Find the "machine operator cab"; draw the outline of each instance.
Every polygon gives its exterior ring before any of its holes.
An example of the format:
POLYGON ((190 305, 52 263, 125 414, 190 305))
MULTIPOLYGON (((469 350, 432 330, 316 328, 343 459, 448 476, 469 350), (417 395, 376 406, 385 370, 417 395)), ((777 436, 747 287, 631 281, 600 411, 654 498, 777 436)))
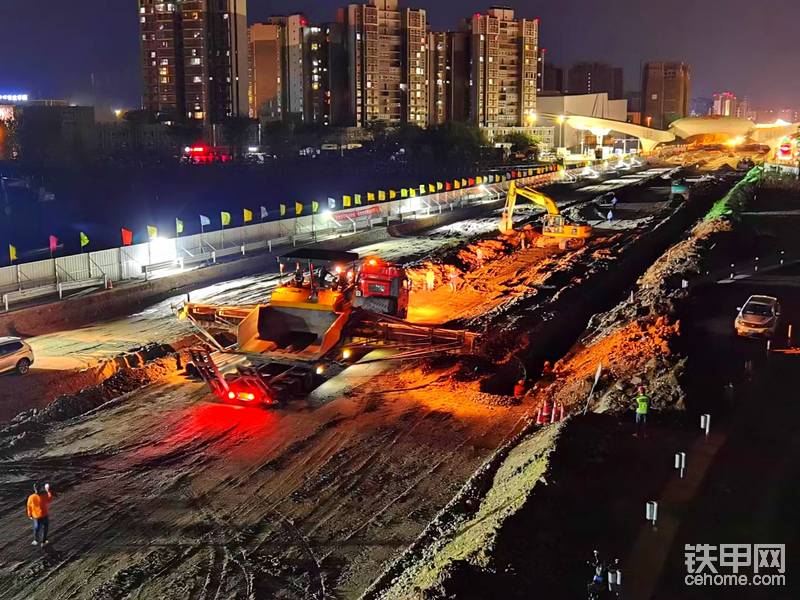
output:
POLYGON ((354 305, 373 312, 394 316, 403 319, 407 318, 410 292, 410 286, 405 269, 398 265, 384 261, 376 256, 369 256, 361 263, 355 283, 355 294, 354 305))
POLYGON ((358 254, 349 252, 306 248, 291 252, 279 258, 281 284, 273 294, 273 298, 285 294, 295 297, 306 296, 309 302, 317 302, 322 296, 330 297, 332 292, 348 299, 352 296, 356 264, 359 258, 358 254))
POLYGON ((272 304, 285 302, 313 304, 320 306, 330 306, 333 311, 341 311, 344 305, 362 308, 372 312, 393 316, 404 319, 408 312, 410 285, 405 269, 398 265, 383 260, 376 256, 370 256, 360 261, 356 253, 315 249, 301 249, 282 256, 280 260, 282 280, 287 281, 272 293, 272 304))

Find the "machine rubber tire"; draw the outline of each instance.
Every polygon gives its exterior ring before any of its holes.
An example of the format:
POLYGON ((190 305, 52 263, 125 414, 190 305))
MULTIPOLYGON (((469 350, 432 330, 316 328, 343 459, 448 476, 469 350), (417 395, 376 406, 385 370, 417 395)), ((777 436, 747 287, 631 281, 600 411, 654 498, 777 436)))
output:
POLYGON ((17 374, 24 375, 28 373, 30 369, 31 361, 26 358, 21 358, 17 363, 15 369, 17 374))

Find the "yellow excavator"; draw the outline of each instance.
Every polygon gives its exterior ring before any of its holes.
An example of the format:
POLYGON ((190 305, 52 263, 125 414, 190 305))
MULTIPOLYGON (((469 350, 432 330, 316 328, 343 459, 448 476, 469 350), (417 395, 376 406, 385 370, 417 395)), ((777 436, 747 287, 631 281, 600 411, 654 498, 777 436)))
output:
POLYGON ((558 240, 559 247, 563 249, 572 248, 578 248, 584 245, 586 240, 590 238, 592 233, 592 227, 586 224, 577 224, 569 222, 560 212, 556 204, 550 197, 535 189, 528 187, 519 187, 512 181, 508 190, 506 204, 502 214, 499 228, 502 233, 508 235, 514 233, 513 222, 513 215, 518 195, 547 210, 543 220, 542 233, 544 237, 558 240))

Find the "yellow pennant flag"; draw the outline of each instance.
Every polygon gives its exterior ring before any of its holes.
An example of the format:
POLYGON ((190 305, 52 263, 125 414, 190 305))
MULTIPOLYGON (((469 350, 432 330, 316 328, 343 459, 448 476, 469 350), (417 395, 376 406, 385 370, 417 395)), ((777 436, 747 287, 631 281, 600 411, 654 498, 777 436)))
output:
POLYGON ((286 214, 286 205, 282 204, 280 204, 280 214, 281 216, 285 216, 286 214))
POLYGON ((254 215, 252 211, 247 208, 243 209, 243 217, 244 223, 248 223, 252 221, 253 221, 254 215))
POLYGON ((17 250, 15 246, 10 244, 9 245, 9 253, 11 262, 13 262, 17 260, 18 259, 17 254, 17 250))
POLYGON ((422 195, 426 194, 425 193, 425 189, 426 189, 424 184, 421 184, 419 187, 419 193, 422 195))
POLYGON ((408 196, 408 189, 406 188, 402 188, 401 191, 401 197, 403 198, 407 198, 408 196))
POLYGON ((416 197, 417 195, 416 189, 412 188, 409 189, 410 195, 412 197, 416 197))
MULTIPOLYGON (((152 240, 156 238, 158 235, 157 227, 148 224, 147 229, 148 239, 152 240)), ((83 242, 83 238, 82 241, 82 245, 84 245, 83 242)), ((88 239, 87 242, 88 244, 88 239)))
POLYGON ((389 196, 390 200, 394 200, 397 196, 397 194, 396 190, 390 190, 389 192, 389 196))
POLYGON ((230 225, 231 221, 231 216, 229 212, 224 212, 224 211, 220 213, 221 215, 221 221, 222 227, 224 227, 230 225))
POLYGON ((467 187, 467 180, 465 179, 461 179, 461 186, 463 187, 467 187))
POLYGON ((436 185, 436 189, 437 191, 441 191, 444 187, 444 186, 443 182, 437 182, 436 185))
POLYGON ((378 200, 381 201, 385 201, 386 199, 386 193, 384 190, 380 190, 378 193, 378 200))
POLYGON ((179 235, 183 233, 184 229, 184 224, 182 220, 176 218, 175 222, 176 224, 176 231, 177 235, 179 235))
POLYGON ((343 198, 343 207, 347 208, 351 207, 352 202, 352 198, 348 195, 344 195, 343 198))
POLYGON ((89 244, 89 239, 87 235, 83 232, 80 232, 80 243, 81 249, 89 244))
POLYGON ((481 176, 477 176, 476 179, 476 181, 477 185, 481 185, 483 183, 483 179, 481 176))
POLYGON ((355 194, 354 198, 356 206, 357 205, 361 205, 362 203, 362 198, 360 194, 355 194))
POLYGON ((370 191, 367 195, 367 201, 370 202, 374 202, 375 200, 375 194, 371 192, 370 191))
POLYGON ((312 201, 312 213, 316 214, 318 212, 319 208, 319 203, 316 201, 312 201))
POLYGON ((297 216, 301 215, 303 210, 303 206, 301 203, 297 202, 295 204, 295 210, 296 216, 297 216))
POLYGON ((454 180, 454 188, 456 189, 460 189, 461 185, 459 181, 460 180, 454 180))
POLYGON ((436 191, 436 187, 434 184, 430 184, 429 183, 428 188, 429 193, 433 193, 436 191))

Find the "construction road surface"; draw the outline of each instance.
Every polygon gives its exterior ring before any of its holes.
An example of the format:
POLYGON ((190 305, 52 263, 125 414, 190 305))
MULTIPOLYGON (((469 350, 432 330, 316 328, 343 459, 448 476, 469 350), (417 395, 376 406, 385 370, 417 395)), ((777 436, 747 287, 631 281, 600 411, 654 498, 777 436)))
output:
MULTIPOLYGON (((519 430, 530 407, 480 390, 481 364, 446 357, 421 363, 387 364, 381 375, 324 402, 293 401, 283 409, 269 411, 216 404, 205 386, 177 374, 124 395, 83 415, 48 425, 39 442, 0 459, 0 599, 194 599, 198 600, 340 598, 357 598, 390 560, 407 547, 479 466, 502 443, 519 430), (30 526, 23 509, 33 481, 50 482, 55 495, 51 510, 50 546, 32 547, 30 526)), ((52 372, 72 368, 74 360, 90 363, 148 341, 171 342, 192 332, 171 315, 172 298, 127 319, 33 339, 34 348, 52 372)), ((460 285, 477 286, 460 310, 467 317, 535 292, 537 261, 553 258, 532 250, 529 265, 517 258, 484 265, 488 277, 476 281, 472 272, 460 285)), ((389 260, 417 260, 449 244, 456 246, 496 230, 497 213, 418 237, 391 240, 376 247, 357 249, 362 255, 375 252, 389 260)), ((262 302, 277 281, 269 274, 212 286, 192 294, 193 301, 232 303, 262 302)), ((637 191, 652 203, 653 213, 665 208, 663 181, 660 188, 637 191)), ((631 230, 621 218, 618 233, 612 227, 599 238, 597 253, 608 240, 631 230)), ((453 297, 440 291, 425 300, 432 305, 447 306, 453 297)), ((19 378, 1 378, 0 385, 20 391, 19 378)), ((519 219, 531 218, 535 212, 523 208, 519 219)))

